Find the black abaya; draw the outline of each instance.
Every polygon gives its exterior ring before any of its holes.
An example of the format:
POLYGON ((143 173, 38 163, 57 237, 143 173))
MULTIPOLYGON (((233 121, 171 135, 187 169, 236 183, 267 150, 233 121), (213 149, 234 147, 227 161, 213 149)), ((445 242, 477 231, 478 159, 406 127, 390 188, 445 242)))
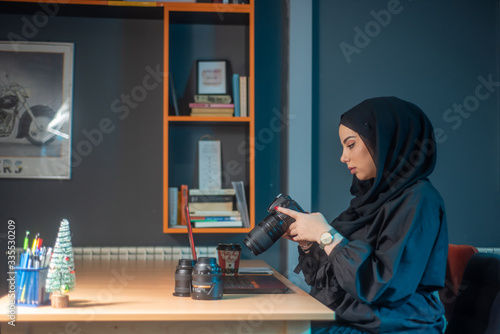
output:
POLYGON ((446 217, 442 198, 427 178, 434 168, 436 160, 436 148, 431 123, 420 109, 411 103, 392 97, 385 97, 366 100, 343 115, 340 122, 359 134, 372 156, 377 168, 376 178, 366 181, 361 181, 354 177, 351 191, 354 197, 349 208, 330 224, 345 238, 328 255, 316 245, 307 254, 300 250, 298 269, 302 271, 308 284, 312 286, 311 295, 336 311, 337 323, 324 333, 341 333, 345 324, 370 333, 441 333, 444 327, 443 308, 435 292, 444 285, 448 243, 446 217))

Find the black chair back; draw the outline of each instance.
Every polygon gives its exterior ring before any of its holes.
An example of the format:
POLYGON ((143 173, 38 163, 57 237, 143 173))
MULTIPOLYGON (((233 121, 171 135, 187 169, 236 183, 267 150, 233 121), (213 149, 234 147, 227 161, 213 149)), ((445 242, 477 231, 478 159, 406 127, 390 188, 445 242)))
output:
POLYGON ((470 259, 466 266, 453 312, 445 333, 450 334, 500 334, 500 255, 481 253, 476 253, 470 259))

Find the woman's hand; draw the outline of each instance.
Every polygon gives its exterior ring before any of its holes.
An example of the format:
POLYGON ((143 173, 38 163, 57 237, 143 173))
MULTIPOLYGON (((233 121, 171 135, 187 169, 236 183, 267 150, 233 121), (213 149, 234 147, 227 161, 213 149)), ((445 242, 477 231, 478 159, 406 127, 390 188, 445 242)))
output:
POLYGON ((299 212, 285 208, 277 207, 275 209, 295 219, 295 222, 291 224, 287 232, 282 236, 293 241, 299 242, 300 246, 305 246, 311 242, 320 242, 319 238, 322 233, 328 231, 332 228, 321 213, 314 213, 308 214, 299 212))

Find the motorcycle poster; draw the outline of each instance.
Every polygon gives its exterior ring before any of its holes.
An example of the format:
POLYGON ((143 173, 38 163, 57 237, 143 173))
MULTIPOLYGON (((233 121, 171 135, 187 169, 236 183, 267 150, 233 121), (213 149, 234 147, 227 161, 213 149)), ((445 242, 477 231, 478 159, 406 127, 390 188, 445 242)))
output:
POLYGON ((0 178, 70 179, 71 131, 73 74, 73 43, 32 42, 20 42, 0 41, 0 178))

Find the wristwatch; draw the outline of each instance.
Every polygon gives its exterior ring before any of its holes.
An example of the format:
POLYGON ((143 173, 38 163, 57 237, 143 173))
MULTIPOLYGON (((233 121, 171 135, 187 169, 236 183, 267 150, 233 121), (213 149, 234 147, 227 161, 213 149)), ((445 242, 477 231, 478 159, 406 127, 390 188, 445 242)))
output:
POLYGON ((324 232, 320 235, 320 240, 319 247, 322 249, 333 242, 334 236, 337 232, 338 233, 335 229, 331 229, 330 231, 324 232))

